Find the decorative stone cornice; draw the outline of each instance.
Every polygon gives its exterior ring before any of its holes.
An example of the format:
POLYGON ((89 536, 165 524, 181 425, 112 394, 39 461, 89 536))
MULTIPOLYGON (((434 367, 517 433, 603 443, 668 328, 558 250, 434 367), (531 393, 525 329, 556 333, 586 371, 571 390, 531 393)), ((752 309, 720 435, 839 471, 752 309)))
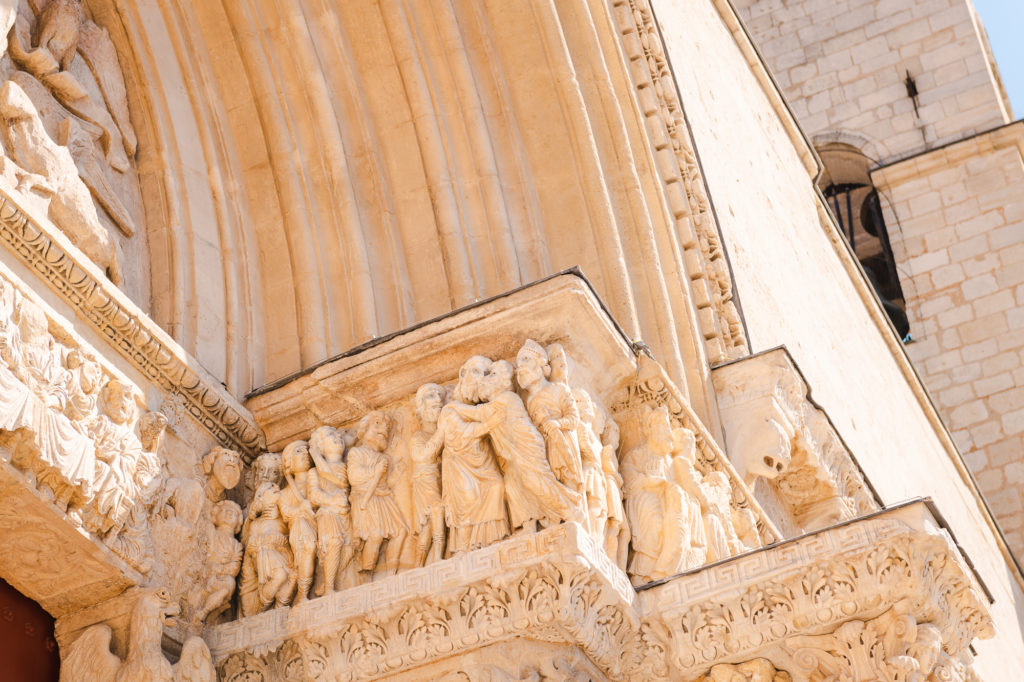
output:
POLYGON ((223 680, 271 680, 275 671, 294 666, 308 674, 314 669, 324 671, 326 679, 349 680, 375 679, 487 645, 524 636, 578 646, 613 679, 622 676, 620 654, 635 633, 638 624, 637 597, 625 576, 579 526, 571 522, 534 534, 524 534, 486 548, 289 608, 282 608, 206 630, 206 638, 223 680))
MULTIPOLYGON (((888 612, 940 636, 947 661, 968 661, 970 640, 993 634, 984 594, 946 532, 937 526, 926 502, 915 502, 680 575, 636 594, 623 574, 579 526, 571 523, 520 536, 456 557, 291 607, 284 607, 205 630, 205 637, 224 682, 293 679, 364 680, 390 676, 523 637, 582 650, 609 680, 687 680, 699 677, 715 665, 741 664, 761 657, 781 670, 796 672, 792 650, 820 643, 798 638, 836 632, 845 624, 868 623, 888 612)), ((912 635, 898 653, 913 657, 919 643, 912 635)))
POLYGON ((764 655, 778 664, 779 648, 796 635, 833 632, 846 621, 873 619, 897 605, 919 623, 932 623, 942 632, 944 650, 954 658, 965 652, 972 639, 992 637, 992 625, 983 591, 946 532, 937 526, 925 502, 917 502, 748 554, 678 577, 640 594, 644 621, 633 650, 634 661, 664 679, 690 679, 721 663, 737 663, 764 655))
POLYGON ((38 220, 20 207, 14 200, 0 189, 0 242, 68 303, 77 315, 105 337, 116 350, 145 376, 169 395, 179 399, 183 408, 224 446, 252 455, 262 449, 262 436, 248 412, 222 388, 220 382, 206 371, 116 287, 61 234, 44 220, 38 220))

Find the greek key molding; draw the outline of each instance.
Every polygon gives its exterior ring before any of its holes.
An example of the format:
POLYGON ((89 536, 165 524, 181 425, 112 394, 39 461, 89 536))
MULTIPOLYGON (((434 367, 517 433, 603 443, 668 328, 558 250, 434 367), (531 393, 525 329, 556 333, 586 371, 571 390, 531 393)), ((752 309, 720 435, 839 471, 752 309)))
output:
POLYGON ((642 667, 657 679, 689 679, 707 671, 714 664, 743 662, 783 645, 787 639, 810 632, 831 632, 848 620, 874 618, 899 603, 905 603, 918 622, 934 623, 943 633, 943 647, 952 657, 964 652, 975 637, 988 638, 994 633, 984 594, 946 532, 937 527, 926 505, 921 501, 681 576, 641 594, 641 606, 646 617, 632 648, 633 663, 625 667, 642 667))
POLYGON ((68 303, 82 320, 86 320, 126 359, 151 381, 180 402, 182 408, 222 445, 252 456, 263 448, 263 436, 246 410, 223 389, 218 381, 207 372, 107 279, 63 237, 29 215, 9 196, 0 189, 0 241, 68 303))

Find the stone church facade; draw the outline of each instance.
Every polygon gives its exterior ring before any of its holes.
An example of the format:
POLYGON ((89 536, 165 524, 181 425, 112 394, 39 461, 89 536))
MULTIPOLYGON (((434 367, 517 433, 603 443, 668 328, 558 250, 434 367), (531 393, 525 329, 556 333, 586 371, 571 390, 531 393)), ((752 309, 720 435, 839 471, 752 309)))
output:
MULTIPOLYGON (((818 3, 637 0, 444 0, 327 2, 320 0, 11 0, 0 4, 0 142, 0 577, 54 617, 61 680, 249 681, 306 680, 1004 680, 1024 671, 1024 576, 1015 560, 1011 465, 991 484, 981 420, 961 422, 967 386, 988 411, 1016 384, 1010 335, 992 331, 996 352, 970 357, 980 325, 953 328, 943 297, 1012 322, 1012 269, 1017 136, 968 3, 949 0, 950 11, 907 9, 904 24, 927 21, 933 38, 857 7, 823 20, 818 3), (851 63, 867 74, 907 71, 905 101, 877 79, 876 108, 892 107, 885 134, 851 63), (881 33, 898 63, 869 65, 853 53, 881 33), (946 33, 962 48, 955 67, 927 61, 946 33), (944 258, 964 270, 958 281, 916 269, 944 258), (942 239, 928 212, 951 201, 942 239), (957 363, 927 353, 955 340, 957 363), (839 197, 883 214, 843 212, 839 197), (904 348, 898 309, 916 341, 904 348), (812 19, 794 35, 789 13, 812 19), (827 35, 846 21, 856 36, 827 35)), ((1011 452, 1012 398, 1005 395, 1000 445, 1011 452)))

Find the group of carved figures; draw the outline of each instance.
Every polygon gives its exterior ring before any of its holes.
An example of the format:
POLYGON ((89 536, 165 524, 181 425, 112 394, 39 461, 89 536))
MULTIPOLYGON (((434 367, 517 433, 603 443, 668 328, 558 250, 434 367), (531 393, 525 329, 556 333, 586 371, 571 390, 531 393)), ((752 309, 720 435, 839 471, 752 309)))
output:
MULTIPOLYGON (((369 411, 352 431, 321 425, 305 440, 291 442, 280 454, 266 453, 253 462, 254 490, 242 528, 243 556, 239 586, 241 615, 252 615, 272 606, 290 604, 346 586, 480 548, 518 533, 527 533, 568 521, 579 523, 613 562, 640 584, 737 553, 757 544, 756 524, 750 512, 733 512, 731 482, 720 471, 702 475, 694 466, 696 442, 692 431, 672 427, 668 410, 647 408, 640 428, 646 439, 619 462, 619 426, 586 390, 569 386, 567 355, 558 343, 546 347, 527 339, 512 363, 475 356, 462 365, 454 388, 431 383, 419 387, 412 402, 417 425, 403 432, 385 411, 369 411), (394 471, 406 472, 404 486, 394 471)), ((224 567, 233 565, 225 549, 224 567)))
POLYGON ((228 606, 241 559, 241 547, 235 537, 241 527, 241 509, 235 502, 223 499, 225 491, 238 485, 242 464, 237 452, 216 446, 200 462, 205 481, 197 471, 177 477, 169 474, 161 447, 168 419, 160 412, 138 413, 135 390, 126 382, 111 375, 80 347, 63 344, 50 332, 48 319, 40 307, 0 280, 0 450, 38 491, 65 513, 67 520, 100 538, 108 548, 142 573, 172 585, 191 608, 187 615, 197 622, 228 606), (235 553, 234 567, 223 560, 235 553))
POLYGON ((0 3, 0 48, 11 60, 0 62, 0 77, 7 79, 0 87, 0 172, 16 184, 18 190, 47 202, 48 218, 117 285, 122 279, 116 239, 101 219, 97 207, 124 236, 131 237, 136 230, 125 188, 136 182, 129 160, 136 154, 137 140, 129 116, 125 83, 113 43, 107 31, 89 19, 80 0, 10 0, 0 3), (72 68, 79 54, 82 62, 72 68))
POLYGON ((145 515, 167 478, 158 451, 167 420, 161 413, 147 413, 137 418, 135 391, 126 383, 106 373, 96 361, 79 348, 59 343, 50 332, 48 321, 41 308, 7 286, 0 286, 0 431, 16 466, 28 475, 42 493, 53 500, 69 519, 103 538, 114 551, 145 573, 153 561, 145 515))

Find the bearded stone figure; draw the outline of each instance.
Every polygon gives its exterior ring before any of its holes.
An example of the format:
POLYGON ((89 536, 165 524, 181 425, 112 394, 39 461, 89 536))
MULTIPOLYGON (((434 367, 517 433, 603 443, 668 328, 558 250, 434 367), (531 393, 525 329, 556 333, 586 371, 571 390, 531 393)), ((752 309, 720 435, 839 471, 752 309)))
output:
POLYGON ((245 548, 239 584, 239 593, 242 616, 254 615, 274 605, 281 606, 290 604, 295 589, 296 577, 287 534, 287 527, 281 516, 279 506, 280 494, 281 456, 273 453, 267 453, 260 456, 253 465, 256 489, 242 529, 241 538, 245 548))
POLYGON ((363 544, 359 568, 366 574, 372 573, 377 565, 382 544, 387 541, 383 567, 386 574, 396 571, 401 552, 408 530, 388 482, 388 470, 391 465, 391 458, 386 451, 389 435, 389 424, 386 414, 375 410, 362 417, 357 430, 357 444, 348 453, 348 474, 351 487, 352 520, 354 533, 363 544))
POLYGON ((641 445, 627 453, 623 461, 622 472, 625 485, 626 511, 632 534, 633 555, 628 571, 634 584, 638 586, 702 565, 706 556, 706 544, 699 503, 677 483, 673 474, 672 457, 675 445, 668 409, 663 406, 646 412, 643 421, 645 440, 641 445))
POLYGON ((545 438, 548 462, 558 481, 570 489, 582 495, 582 467, 577 432, 579 424, 579 414, 570 388, 565 381, 565 355, 560 346, 555 347, 556 366, 559 371, 555 374, 556 381, 549 381, 553 371, 548 352, 534 340, 528 339, 519 351, 516 360, 516 377, 520 387, 527 392, 526 407, 531 419, 545 438))
POLYGON ((417 538, 416 565, 420 566, 437 561, 444 557, 445 531, 444 508, 442 502, 440 456, 444 434, 438 428, 438 421, 442 410, 446 403, 447 393, 443 387, 429 382, 418 389, 414 398, 414 410, 422 428, 413 435, 410 450, 413 467, 411 484, 415 533, 417 538))

